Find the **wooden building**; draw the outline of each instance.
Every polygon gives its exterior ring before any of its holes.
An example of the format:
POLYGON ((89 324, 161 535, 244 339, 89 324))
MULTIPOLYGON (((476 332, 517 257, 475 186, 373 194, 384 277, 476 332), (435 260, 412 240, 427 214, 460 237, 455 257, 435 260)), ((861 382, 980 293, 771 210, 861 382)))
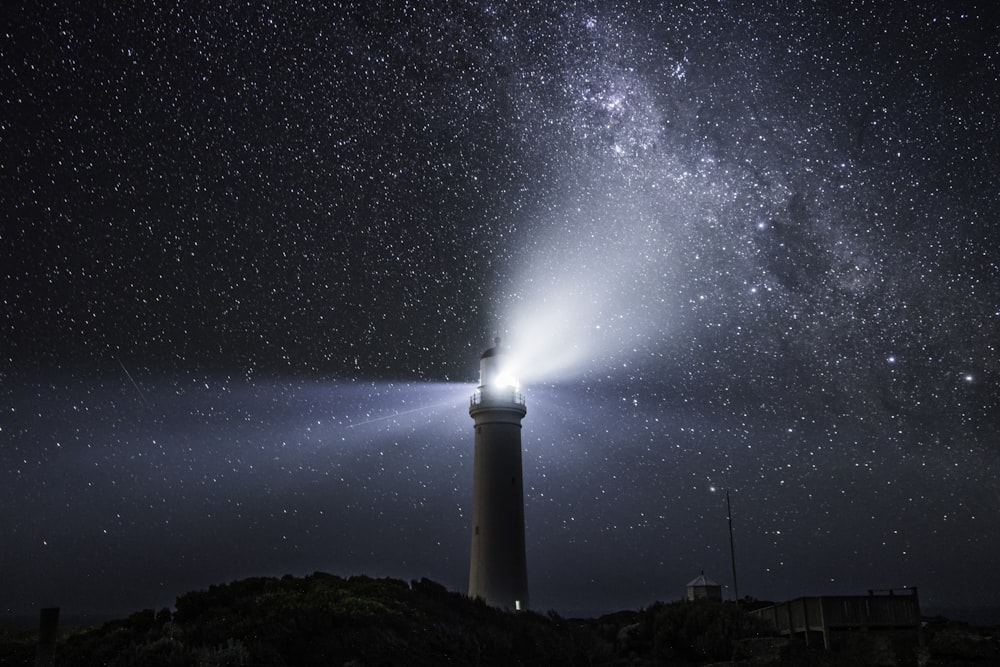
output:
POLYGON ((820 634, 825 648, 829 649, 831 633, 848 630, 913 631, 920 640, 921 620, 917 588, 870 590, 866 596, 838 596, 804 597, 752 611, 750 615, 760 618, 770 623, 780 634, 788 636, 803 636, 808 645, 811 637, 820 634))

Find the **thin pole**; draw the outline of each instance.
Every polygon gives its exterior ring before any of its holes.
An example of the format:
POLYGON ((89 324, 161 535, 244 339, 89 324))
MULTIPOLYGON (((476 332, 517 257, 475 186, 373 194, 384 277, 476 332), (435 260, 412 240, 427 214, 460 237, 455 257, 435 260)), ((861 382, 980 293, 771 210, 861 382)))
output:
POLYGON ((727 511, 731 556, 732 573, 734 590, 734 596, 737 601, 739 600, 736 565, 733 532, 732 512, 731 510, 730 493, 728 489, 726 491, 727 511))

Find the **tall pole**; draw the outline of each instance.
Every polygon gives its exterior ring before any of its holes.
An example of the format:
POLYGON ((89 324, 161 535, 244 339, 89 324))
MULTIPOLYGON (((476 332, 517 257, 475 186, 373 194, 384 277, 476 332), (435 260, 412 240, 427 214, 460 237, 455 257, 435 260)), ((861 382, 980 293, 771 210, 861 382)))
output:
POLYGON ((737 577, 734 543, 732 513, 731 508, 730 493, 728 489, 726 490, 727 512, 730 545, 732 573, 734 592, 734 596, 737 601, 739 600, 737 577))

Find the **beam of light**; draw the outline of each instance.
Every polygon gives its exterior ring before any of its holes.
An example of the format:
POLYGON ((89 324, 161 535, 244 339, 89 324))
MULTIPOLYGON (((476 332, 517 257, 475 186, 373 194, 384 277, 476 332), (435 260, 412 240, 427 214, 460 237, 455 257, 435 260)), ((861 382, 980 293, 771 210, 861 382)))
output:
POLYGON ((11 499, 2 526, 6 534, 22 534, 15 549, 18 579, 42 582, 63 599, 86 595, 77 585, 82 571, 114 592, 132 582, 161 581, 171 597, 195 586, 265 572, 358 571, 406 578, 424 574, 453 585, 446 555, 467 545, 467 523, 462 513, 471 479, 463 453, 471 453, 473 424, 467 409, 473 383, 351 382, 279 377, 247 382, 227 376, 194 374, 146 375, 143 382, 153 412, 146 419, 118 419, 123 397, 130 394, 116 370, 101 378, 91 376, 3 387, 5 403, 4 430, 20 434, 3 453, 4 487, 11 499), (68 552, 81 543, 89 546, 73 564, 72 580, 45 577, 35 566, 56 549, 68 552), (189 565, 200 578, 194 585, 175 564, 184 557, 184 544, 198 543, 215 539, 221 548, 189 565), (373 534, 370 528, 391 513, 405 523, 390 532, 373 534), (420 544, 432 532, 421 553, 399 555, 398 540, 420 544), (68 519, 58 523, 36 518, 58 511, 68 519), (351 430, 359 420, 378 422, 351 430), (38 491, 39 478, 52 487, 38 491), (120 504, 123 492, 135 502, 120 504))
POLYGON ((442 407, 450 406, 455 407, 460 403, 454 399, 450 399, 445 401, 423 405, 418 407, 406 410, 395 410, 390 413, 360 421, 350 423, 346 424, 348 428, 355 428, 366 425, 388 420, 415 413, 434 411, 442 407))
POLYGON ((654 214, 661 206, 652 195, 635 196, 625 182, 607 183, 604 197, 590 196, 545 223, 551 233, 535 241, 534 251, 526 254, 513 282, 518 292, 508 297, 500 318, 508 330, 504 340, 516 365, 512 372, 524 383, 571 379, 587 373, 626 366, 630 359, 660 345, 669 326, 673 296, 667 291, 672 282, 673 263, 665 232, 660 225, 664 214, 654 214))
MULTIPOLYGON (((469 398, 474 391, 473 383, 445 382, 439 383, 417 382, 334 382, 313 384, 305 396, 310 404, 326 404, 318 410, 324 414, 312 428, 313 435, 322 441, 340 446, 350 444, 353 449, 364 449, 380 438, 422 429, 434 429, 446 424, 451 428, 469 421, 466 411, 469 398)), ((318 411, 314 406, 310 411, 314 415, 318 411)))

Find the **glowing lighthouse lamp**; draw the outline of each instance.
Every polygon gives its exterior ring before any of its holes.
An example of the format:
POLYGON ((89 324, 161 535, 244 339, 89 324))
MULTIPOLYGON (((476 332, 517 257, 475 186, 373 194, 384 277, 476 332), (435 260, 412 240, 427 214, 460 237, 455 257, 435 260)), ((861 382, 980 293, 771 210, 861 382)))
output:
POLYGON ((528 597, 524 524, 523 486, 521 452, 521 421, 527 412, 517 381, 507 366, 499 339, 495 339, 495 346, 482 353, 480 364, 480 385, 470 401, 469 412, 474 421, 475 439, 471 550, 469 580, 469 597, 483 599, 488 605, 513 610, 528 609, 528 597))

